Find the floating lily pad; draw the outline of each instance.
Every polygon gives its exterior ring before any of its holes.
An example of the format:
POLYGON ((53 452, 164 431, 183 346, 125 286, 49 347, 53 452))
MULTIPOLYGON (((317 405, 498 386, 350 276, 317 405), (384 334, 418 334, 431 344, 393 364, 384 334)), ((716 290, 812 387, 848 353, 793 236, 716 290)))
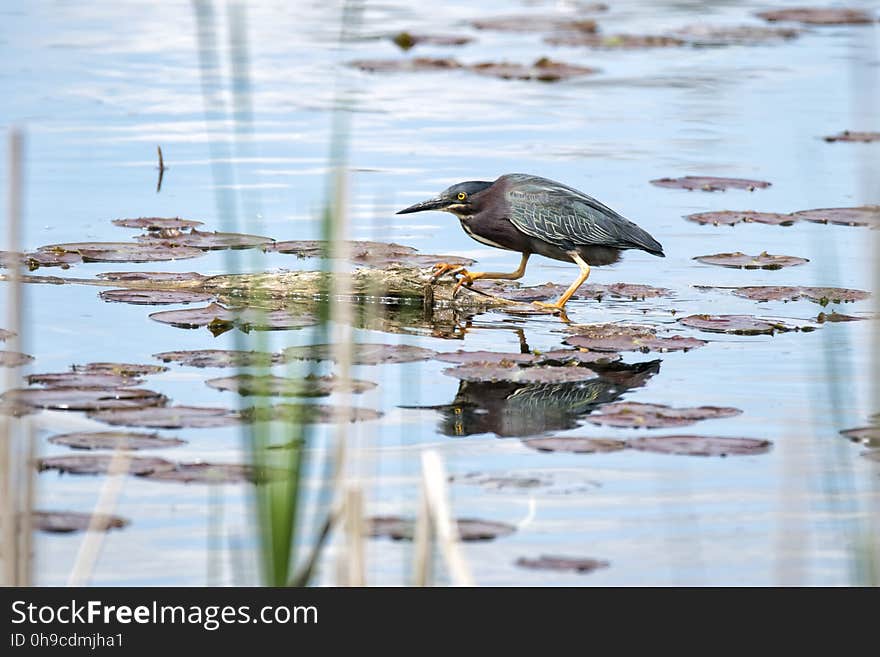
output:
POLYGON ((266 367, 279 362, 281 358, 279 354, 253 351, 225 350, 210 349, 206 350, 184 351, 173 351, 154 354, 154 357, 165 362, 177 362, 183 365, 202 368, 213 367, 219 368, 236 367, 266 367))
POLYGON ((560 349, 541 353, 535 358, 539 364, 562 364, 566 365, 579 364, 591 364, 606 365, 621 360, 620 354, 608 352, 594 351, 583 351, 576 349, 560 349))
POLYGON ((793 301, 803 298, 824 305, 831 303, 843 303, 864 300, 870 297, 870 293, 865 291, 852 289, 823 287, 785 286, 747 286, 733 289, 733 293, 738 296, 757 301, 793 301))
POLYGON ((489 382, 499 381, 526 384, 555 383, 586 381, 597 377, 596 373, 587 368, 547 366, 519 367, 515 364, 507 364, 500 362, 496 364, 470 364, 442 370, 444 374, 466 381, 489 382))
POLYGON ((345 381, 335 376, 317 376, 311 374, 299 379, 268 375, 257 376, 248 374, 239 374, 235 376, 207 380, 206 384, 210 387, 220 390, 236 392, 243 396, 280 396, 309 397, 326 396, 336 392, 348 392, 354 394, 359 394, 375 388, 378 384, 368 381, 353 379, 345 381))
POLYGON ((351 423, 378 419, 384 415, 380 412, 369 408, 351 407, 340 410, 338 407, 328 405, 283 403, 265 407, 256 407, 242 410, 241 414, 243 418, 249 421, 271 422, 272 421, 302 423, 331 423, 341 419, 351 423))
MULTIPOLYGON (((465 518, 456 520, 459 535, 462 541, 485 541, 509 535, 516 531, 516 526, 506 523, 465 518)), ((368 530, 371 537, 386 537, 396 540, 413 540, 415 525, 414 520, 395 516, 379 516, 368 519, 368 530)))
POLYGON ((860 321, 866 318, 838 313, 832 310, 832 312, 828 313, 820 312, 817 316, 815 321, 821 324, 827 322, 843 322, 860 321))
POLYGON ((108 431, 106 432, 80 432, 56 435, 49 438, 50 443, 67 446, 76 449, 90 450, 101 449, 114 449, 133 450, 158 449, 183 445, 185 441, 175 438, 164 438, 155 433, 151 434, 117 431, 108 431))
POLYGON ((71 369, 75 372, 87 372, 112 374, 127 377, 135 377, 144 376, 162 373, 170 368, 161 365, 106 362, 95 362, 82 365, 73 365, 71 369))
POLYGON ((80 263, 83 259, 80 254, 66 251, 43 251, 39 250, 23 254, 21 263, 27 266, 29 270, 33 271, 41 267, 59 267, 63 269, 69 269, 70 265, 80 263))
POLYGON ((199 257, 203 255, 203 250, 185 246, 172 246, 158 242, 133 243, 125 242, 83 242, 52 245, 41 247, 37 250, 44 253, 67 252, 78 254, 86 262, 143 262, 166 261, 199 257))
POLYGON ((656 186, 678 189, 709 191, 725 191, 729 189, 736 189, 752 191, 770 187, 772 183, 756 180, 703 176, 687 176, 678 178, 662 178, 649 181, 656 186))
POLYGON ((746 25, 735 26, 696 24, 675 30, 674 34, 695 46, 759 45, 781 42, 796 38, 802 31, 795 28, 781 28, 746 25))
POLYGON ((712 315, 702 314, 689 316, 677 320, 682 324, 690 327, 709 332, 743 335, 757 335, 764 334, 771 335, 777 332, 785 332, 805 328, 787 324, 778 320, 762 319, 747 315, 712 315))
POLYGON ((439 353, 433 358, 445 362, 463 364, 498 364, 506 366, 515 364, 532 363, 536 361, 536 356, 529 353, 512 353, 481 351, 459 351, 455 352, 439 353))
POLYGON ((127 303, 138 305, 158 305, 201 303, 212 300, 214 295, 186 290, 160 290, 130 289, 102 290, 99 294, 102 301, 127 303))
POLYGON ((698 213, 685 216, 687 220, 703 225, 727 225, 731 226, 742 222, 747 223, 756 223, 772 225, 790 226, 798 220, 796 216, 789 214, 749 211, 729 211, 725 210, 698 213))
POLYGON ((609 567, 610 563, 608 561, 586 558, 579 558, 556 556, 541 556, 536 559, 523 557, 516 560, 516 565, 520 567, 536 570, 573 571, 582 574, 586 574, 596 570, 609 567))
POLYGON ((313 325, 317 322, 313 316, 306 314, 292 314, 285 310, 261 311, 257 309, 245 309, 237 311, 213 302, 207 307, 156 312, 149 315, 150 319, 180 328, 195 328, 206 327, 216 336, 236 327, 245 332, 252 330, 291 330, 313 325))
POLYGON ((194 229, 190 231, 171 236, 165 233, 159 238, 148 235, 138 237, 139 241, 144 244, 166 244, 175 247, 189 247, 204 250, 216 250, 231 249, 236 250, 265 247, 273 242, 272 238, 261 236, 237 233, 205 232, 194 229))
MULTIPOLYGON (((38 471, 44 471, 52 469, 62 473, 89 475, 107 474, 114 459, 114 454, 89 454, 87 455, 76 455, 54 456, 38 459, 37 464, 38 471)), ((157 472, 174 468, 175 464, 165 459, 154 457, 127 457, 127 473, 137 476, 143 476, 157 472)))
POLYGON ((844 436, 850 440, 872 448, 876 448, 880 447, 880 426, 874 426, 862 427, 844 430, 839 432, 844 436))
POLYGON ((157 392, 139 388, 102 388, 59 387, 51 388, 12 389, 4 393, 0 398, 13 403, 18 403, 40 408, 59 410, 85 410, 128 409, 162 405, 168 400, 165 396, 157 392))
MULTIPOLYGON (((434 357, 437 352, 425 348, 403 344, 356 343, 352 349, 352 364, 361 365, 372 365, 402 363, 426 360, 434 357)), ((284 359, 311 360, 334 360, 339 353, 334 345, 326 344, 313 345, 290 347, 284 350, 283 355, 284 359)))
POLYGON ((839 142, 864 143, 868 143, 880 141, 880 132, 865 132, 845 130, 840 134, 823 137, 825 141, 830 143, 839 142))
POLYGON ((703 263, 732 268, 777 270, 786 267, 801 265, 807 263, 808 259, 793 256, 779 255, 774 255, 764 252, 755 256, 751 256, 738 252, 734 252, 694 257, 693 259, 703 263))
POLYGON ((609 284, 611 285, 591 284, 582 286, 579 290, 580 295, 586 297, 592 297, 599 300, 605 297, 636 300, 643 300, 649 298, 667 297, 671 295, 671 290, 647 285, 623 283, 609 284))
POLYGON ((207 276, 194 272, 107 272, 98 274, 96 277, 103 280, 123 282, 168 282, 172 283, 190 281, 199 281, 206 280, 207 276))
POLYGON ((506 62, 485 62, 472 65, 467 68, 480 74, 504 79, 535 80, 547 82, 564 80, 597 73, 598 69, 574 65, 556 61, 544 57, 537 60, 532 65, 524 65, 506 62))
POLYGON ((34 357, 27 354, 12 351, 0 350, 0 367, 17 367, 22 366, 34 360, 34 357))
POLYGON ((391 37, 391 41, 400 48, 405 51, 409 50, 418 44, 441 46, 456 46, 465 45, 473 41, 473 38, 467 36, 457 35, 421 34, 416 34, 405 31, 396 34, 391 37))
POLYGON ((107 531, 111 529, 121 529, 129 524, 128 520, 120 516, 104 514, 96 514, 67 511, 34 511, 32 515, 34 528, 40 531, 52 533, 69 533, 88 530, 90 528, 101 531, 107 531))
POLYGON ((558 30, 563 30, 581 33, 595 33, 598 29, 597 22, 591 19, 560 16, 551 16, 532 14, 500 16, 476 20, 471 22, 472 27, 481 30, 512 32, 544 32, 558 30))
POLYGON ((378 267, 385 267, 391 265, 418 267, 431 267, 438 263, 443 263, 467 267, 475 263, 474 259, 452 255, 440 255, 416 253, 398 254, 387 251, 365 252, 354 251, 351 258, 353 263, 378 267))
POLYGON ((14 337, 17 333, 3 329, 0 329, 0 342, 5 341, 10 337, 14 337))
POLYGON ((857 226, 868 226, 876 229, 880 228, 880 206, 861 206, 848 208, 831 208, 800 211, 792 215, 797 218, 816 223, 829 223, 838 225, 857 226))
POLYGON ((752 455, 767 453, 773 444, 766 440, 747 438, 699 436, 689 435, 673 435, 671 436, 649 436, 630 440, 627 445, 633 449, 665 454, 704 456, 752 455))
POLYGON ((199 462, 197 463, 180 463, 175 465, 173 469, 162 470, 149 474, 146 478, 152 481, 161 481, 185 483, 218 484, 223 483, 253 483, 261 479, 257 474, 257 469, 252 466, 237 464, 216 464, 199 462))
POLYGON ((648 35, 614 34, 609 35, 588 33, 573 33, 548 36, 544 40, 552 45, 583 46, 598 49, 621 49, 628 50, 658 48, 675 47, 686 45, 684 40, 673 36, 663 35, 648 35))
POLYGON ((866 24, 875 22, 873 15, 861 9, 843 8, 791 8, 760 12, 755 15, 770 22, 783 21, 798 22, 813 25, 843 25, 866 24))
POLYGON ((530 448, 544 452, 589 453, 605 453, 623 450, 627 446, 626 441, 613 439, 574 437, 538 437, 523 440, 523 444, 530 448))
POLYGON ((241 418, 238 413, 227 409, 219 408, 183 406, 154 406, 137 409, 126 409, 90 412, 88 416, 93 419, 115 426, 127 426, 164 429, 197 428, 211 428, 231 426, 241 423, 241 418))
POLYGON ((662 352, 677 351, 685 351, 702 346, 707 343, 702 340, 680 336, 658 336, 651 328, 613 324, 598 324, 577 327, 578 334, 565 339, 565 343, 573 346, 601 352, 640 351, 646 353, 652 351, 662 352))
POLYGON ((122 227, 146 229, 147 230, 156 231, 168 229, 181 229, 194 228, 203 224, 204 222, 193 220, 182 219, 178 217, 172 218, 144 217, 139 218, 134 218, 116 219, 111 222, 115 225, 122 227))
POLYGON ((661 428, 683 426, 689 425, 702 420, 732 417, 741 414, 741 410, 735 408, 707 406, 688 408, 674 408, 664 405, 633 402, 617 402, 601 406, 599 412, 592 414, 586 418, 592 424, 625 428, 661 428))
POLYGON ((42 385, 48 387, 117 388, 135 385, 140 383, 139 379, 100 371, 84 372, 70 371, 72 372, 46 373, 34 374, 27 377, 28 385, 42 385))
MULTIPOLYGON (((418 252, 415 248, 394 243, 370 241, 347 241, 344 246, 355 257, 360 257, 366 262, 372 255, 382 258, 391 258, 414 254, 418 252)), ((296 255, 303 258, 324 257, 330 253, 330 246, 328 242, 317 240, 293 240, 291 241, 280 241, 266 246, 263 250, 296 255)))
POLYGON ((462 64, 454 59, 446 58, 422 58, 386 60, 358 60, 350 62, 351 66, 367 72, 410 72, 433 71, 444 71, 462 69, 462 64))

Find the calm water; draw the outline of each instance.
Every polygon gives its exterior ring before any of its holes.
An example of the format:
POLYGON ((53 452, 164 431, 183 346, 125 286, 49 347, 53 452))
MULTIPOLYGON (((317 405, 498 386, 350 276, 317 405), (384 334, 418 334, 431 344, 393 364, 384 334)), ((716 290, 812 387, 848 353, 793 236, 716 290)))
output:
MULTIPOLYGON (((449 214, 395 215, 392 211, 433 194, 453 182, 522 171, 554 178, 589 192, 648 229, 666 247, 666 260, 631 251, 615 267, 594 269, 591 283, 636 282, 671 288, 672 300, 571 302, 568 313, 573 322, 638 321, 676 325, 672 313, 741 313, 810 320, 821 308, 807 301, 761 304, 692 286, 766 284, 841 286, 876 291, 872 268, 878 233, 861 228, 815 225, 709 227, 683 221, 682 214, 722 209, 780 211, 880 203, 880 145, 827 144, 819 137, 846 129, 880 130, 880 27, 818 27, 785 44, 615 52, 548 46, 539 34, 480 32, 467 27, 468 20, 507 13, 565 14, 568 3, 447 2, 437 7, 390 0, 367 4, 341 47, 338 3, 249 2, 245 15, 253 122, 233 122, 228 7, 213 4, 221 90, 206 107, 200 77, 196 13, 189 2, 6 2, 0 10, 1 125, 21 125, 27 132, 24 246, 83 240, 126 241, 135 231, 113 227, 111 218, 172 215, 204 220, 213 229, 237 229, 281 239, 317 238, 329 161, 332 107, 339 96, 348 104, 351 237, 402 242, 432 253, 468 255, 491 271, 515 266, 518 257, 469 240, 449 214), (490 60, 529 62, 543 56, 602 69, 599 75, 556 84, 496 80, 462 72, 370 75, 342 66, 352 59, 414 56, 453 56, 466 63, 490 60), (649 179, 690 174, 759 178, 774 183, 766 191, 715 193, 676 191, 650 186, 649 179), (783 253, 811 259, 805 266, 777 271, 743 271, 700 265, 691 257, 726 251, 783 253), (383 36, 402 30, 474 35, 474 43, 460 48, 421 46, 405 56, 383 36), (157 195, 154 148, 161 143, 169 169, 157 195)), ((687 427, 683 433, 772 439, 770 454, 721 459, 624 452, 595 455, 543 454, 497 436, 536 432, 507 417, 504 403, 468 421, 457 438, 441 412, 400 407, 450 405, 460 386, 437 362, 359 368, 356 374, 381 384, 356 402, 386 412, 382 421, 352 425, 350 436, 363 450, 371 514, 412 514, 417 500, 420 449, 438 449, 453 477, 525 475, 545 483, 533 489, 495 490, 467 480, 451 484, 455 514, 519 524, 513 536, 465 548, 479 584, 846 584, 854 581, 853 546, 878 503, 877 469, 837 432, 867 423, 877 378, 870 352, 876 321, 826 325, 816 332, 749 337, 700 334, 712 344, 685 354, 662 354, 653 375, 624 395, 627 400, 668 404, 735 406, 744 414, 687 427), (606 558, 612 567, 585 576, 521 570, 514 561, 545 554, 606 558)), ((117 510, 132 526, 108 535, 93 582, 116 585, 255 582, 247 487, 176 486, 130 478, 117 510)), ((234 336, 171 328, 148 320, 148 307, 102 303, 94 286, 27 286, 27 351, 37 359, 25 372, 61 372, 71 364, 95 361, 153 362, 151 354, 174 349, 235 348, 234 336)), ((762 25, 753 15, 765 2, 630 2, 597 16, 604 33, 658 33, 694 23, 762 25)), ((531 349, 556 349, 565 335, 558 319, 479 315, 462 341, 357 330, 358 340, 402 342, 434 348, 518 351, 523 336, 531 349)), ((315 266, 291 256, 213 252, 196 260, 148 265, 76 264, 69 273, 80 278, 115 270, 221 271, 315 266)), ((174 367, 147 382, 179 403, 235 406, 239 399, 203 384, 226 371, 174 367)), ((243 461, 237 429, 167 431, 190 442, 156 454, 177 460, 243 461)), ((39 476, 39 507, 92 510, 102 478, 39 476)), ((37 540, 38 584, 64 583, 81 537, 40 535, 37 540)), ((370 583, 408 582, 410 546, 377 540, 370 543, 370 583)), ((37 415, 40 454, 67 453, 45 441, 52 433, 104 427, 76 413, 37 415)), ((575 267, 534 258, 523 283, 570 282, 575 267)), ((652 432, 596 427, 579 419, 572 428, 542 427, 559 436, 634 437, 652 432)), ((272 349, 310 342, 308 330, 269 335, 272 349)), ((871 316, 871 301, 838 308, 848 314, 871 316)), ((319 581, 334 582, 331 549, 319 581)), ((629 354, 627 363, 655 361, 658 355, 629 354)), ((314 449, 324 448, 329 428, 318 430, 314 449)))

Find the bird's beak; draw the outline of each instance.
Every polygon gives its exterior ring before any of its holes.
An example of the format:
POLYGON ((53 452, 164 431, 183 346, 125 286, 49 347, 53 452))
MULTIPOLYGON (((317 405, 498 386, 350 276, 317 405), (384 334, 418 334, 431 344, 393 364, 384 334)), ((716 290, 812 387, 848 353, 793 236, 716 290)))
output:
POLYGON ((396 214, 405 214, 433 210, 441 210, 451 204, 449 200, 437 197, 413 205, 397 212, 396 214))

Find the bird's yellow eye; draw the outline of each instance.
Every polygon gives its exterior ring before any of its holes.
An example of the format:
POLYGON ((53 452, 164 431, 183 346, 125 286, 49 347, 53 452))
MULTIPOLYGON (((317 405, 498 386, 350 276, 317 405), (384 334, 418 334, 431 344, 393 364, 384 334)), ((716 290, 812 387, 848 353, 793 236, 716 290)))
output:
POLYGON ((457 195, 457 197, 459 201, 463 201, 467 198, 467 194, 464 192, 459 192, 457 195))

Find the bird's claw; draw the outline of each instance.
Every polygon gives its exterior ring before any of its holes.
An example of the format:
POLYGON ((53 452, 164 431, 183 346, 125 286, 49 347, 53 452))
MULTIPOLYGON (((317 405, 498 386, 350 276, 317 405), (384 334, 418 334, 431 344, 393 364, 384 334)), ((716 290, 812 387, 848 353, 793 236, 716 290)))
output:
POLYGON ((445 263, 438 263, 432 267, 432 273, 431 282, 435 282, 444 275, 450 275, 454 276, 462 272, 467 273, 464 266, 445 263))
POLYGON ((564 313, 564 306, 561 306, 556 303, 549 303, 538 301, 533 301, 532 304, 540 308, 552 311, 555 313, 564 313))

